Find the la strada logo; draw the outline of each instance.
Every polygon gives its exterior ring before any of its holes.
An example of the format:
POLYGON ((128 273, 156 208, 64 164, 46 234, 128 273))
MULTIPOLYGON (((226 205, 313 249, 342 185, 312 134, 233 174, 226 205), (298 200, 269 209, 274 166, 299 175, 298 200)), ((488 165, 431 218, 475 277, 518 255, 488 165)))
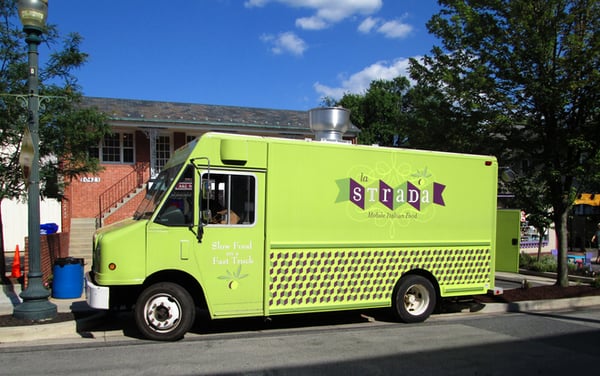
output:
POLYGON ((409 179, 399 184, 393 186, 382 179, 377 179, 373 180, 365 174, 361 174, 357 179, 351 178, 341 179, 336 181, 340 190, 337 202, 349 201, 361 209, 364 210, 378 203, 391 211, 398 209, 407 205, 413 208, 417 211, 421 211, 431 205, 446 206, 443 195, 446 185, 435 181, 431 182, 427 180, 430 176, 426 169, 411 175, 416 179, 409 179))

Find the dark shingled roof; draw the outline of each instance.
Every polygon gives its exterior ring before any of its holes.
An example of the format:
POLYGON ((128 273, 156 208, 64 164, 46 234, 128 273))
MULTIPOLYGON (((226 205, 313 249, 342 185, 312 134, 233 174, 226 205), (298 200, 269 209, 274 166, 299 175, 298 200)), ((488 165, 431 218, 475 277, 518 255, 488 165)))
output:
MULTIPOLYGON (((83 104, 87 107, 94 107, 108 116, 112 121, 133 122, 137 126, 151 126, 152 124, 192 127, 204 130, 232 130, 239 131, 244 128, 250 128, 254 131, 263 130, 268 133, 288 133, 302 135, 312 135, 309 126, 309 111, 283 110, 230 106, 197 104, 109 98, 83 97, 83 104)), ((346 136, 355 137, 359 131, 353 124, 346 136)))

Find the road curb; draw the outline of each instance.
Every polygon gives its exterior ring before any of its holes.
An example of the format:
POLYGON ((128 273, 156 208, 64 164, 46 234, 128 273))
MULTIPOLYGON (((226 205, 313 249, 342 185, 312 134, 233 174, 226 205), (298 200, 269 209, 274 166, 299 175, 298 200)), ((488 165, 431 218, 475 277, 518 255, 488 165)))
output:
POLYGON ((22 325, 24 326, 4 327, 0 329, 0 344, 20 342, 28 342, 43 339, 55 339, 82 338, 77 332, 76 321, 67 321, 63 322, 50 324, 22 325))
MULTIPOLYGON (((555 281, 557 280, 557 273, 549 272, 539 272, 533 271, 526 269, 519 269, 519 275, 528 276, 533 276, 537 277, 546 278, 555 281)), ((594 282, 595 278, 594 277, 590 277, 575 275, 568 275, 568 279, 570 282, 590 284, 594 282)))
POLYGON ((600 306, 600 296, 589 296, 587 297, 583 297, 548 300, 536 300, 516 302, 506 303, 493 303, 485 304, 485 307, 478 312, 487 313, 509 313, 528 312, 551 311, 557 311, 571 309, 576 309, 596 306, 600 306))
MULTIPOLYGON (((17 343, 24 343, 42 340, 69 340, 87 338, 104 338, 110 331, 102 330, 95 332, 94 329, 106 319, 106 312, 101 311, 85 318, 58 323, 50 324, 27 325, 21 326, 0 328, 0 348, 17 343)), ((505 303, 489 303, 476 312, 465 312, 464 315, 482 314, 519 313, 549 311, 562 311, 596 306, 600 306, 600 296, 583 297, 549 300, 539 300, 505 303)))
POLYGON ((46 324, 37 324, 7 327, 0 328, 0 345, 5 344, 19 342, 28 342, 40 340, 69 339, 80 339, 86 337, 84 334, 92 330, 106 316, 106 312, 98 312, 88 317, 56 323, 46 324))
POLYGON ((600 305, 600 296, 589 296, 587 297, 582 297, 562 299, 531 301, 515 302, 508 304, 509 312, 522 312, 537 311, 558 310, 575 309, 600 305))

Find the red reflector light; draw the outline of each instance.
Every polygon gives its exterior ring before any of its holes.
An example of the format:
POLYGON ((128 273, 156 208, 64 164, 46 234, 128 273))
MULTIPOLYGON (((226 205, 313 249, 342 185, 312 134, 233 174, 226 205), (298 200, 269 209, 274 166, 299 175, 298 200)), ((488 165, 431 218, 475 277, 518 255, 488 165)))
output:
POLYGON ((490 166, 494 163, 492 161, 485 161, 485 166, 490 166))

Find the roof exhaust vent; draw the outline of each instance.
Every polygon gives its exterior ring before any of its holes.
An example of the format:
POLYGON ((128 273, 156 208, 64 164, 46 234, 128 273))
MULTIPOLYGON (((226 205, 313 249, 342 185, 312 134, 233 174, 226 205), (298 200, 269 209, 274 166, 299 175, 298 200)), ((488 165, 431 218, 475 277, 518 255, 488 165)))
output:
POLYGON ((343 134, 347 131, 350 126, 350 111, 341 107, 322 107, 309 110, 309 124, 310 128, 315 134, 316 141, 330 141, 343 142, 343 134))

